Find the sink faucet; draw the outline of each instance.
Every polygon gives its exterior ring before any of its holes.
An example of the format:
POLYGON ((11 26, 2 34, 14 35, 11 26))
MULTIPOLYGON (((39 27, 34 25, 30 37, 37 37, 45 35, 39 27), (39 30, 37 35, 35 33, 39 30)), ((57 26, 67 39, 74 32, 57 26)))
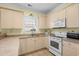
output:
POLYGON ((32 29, 29 31, 32 31, 32 38, 35 34, 36 29, 32 29))

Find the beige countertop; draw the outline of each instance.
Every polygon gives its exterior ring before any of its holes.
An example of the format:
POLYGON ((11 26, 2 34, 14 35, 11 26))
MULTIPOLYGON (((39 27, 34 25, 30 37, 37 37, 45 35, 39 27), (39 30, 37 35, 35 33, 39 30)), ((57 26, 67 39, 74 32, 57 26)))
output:
POLYGON ((79 39, 74 39, 68 38, 64 38, 64 41, 74 43, 79 44, 79 39))
MULTIPOLYGON (((8 37, 12 37, 15 36, 13 37, 20 36, 32 36, 32 34, 7 34, 8 37)), ((45 33, 36 33, 33 35, 45 35, 45 33)))

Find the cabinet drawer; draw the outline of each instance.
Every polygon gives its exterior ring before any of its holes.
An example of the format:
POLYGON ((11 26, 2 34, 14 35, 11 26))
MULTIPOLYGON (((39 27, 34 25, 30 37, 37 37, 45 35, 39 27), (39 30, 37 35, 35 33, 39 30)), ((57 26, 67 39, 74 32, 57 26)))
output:
POLYGON ((64 47, 63 50, 63 56, 75 56, 76 54, 75 48, 74 50, 72 47, 64 47))
POLYGON ((79 56, 79 43, 75 42, 78 40, 71 40, 71 39, 67 41, 63 41, 63 55, 66 56, 79 56))
POLYGON ((72 44, 70 42, 64 41, 63 40, 63 45, 64 47, 68 47, 72 44))

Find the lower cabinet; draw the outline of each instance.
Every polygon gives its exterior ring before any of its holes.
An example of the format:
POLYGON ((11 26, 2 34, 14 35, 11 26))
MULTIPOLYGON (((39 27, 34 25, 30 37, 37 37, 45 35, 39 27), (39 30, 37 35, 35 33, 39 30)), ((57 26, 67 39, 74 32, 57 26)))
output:
POLYGON ((49 43, 47 42, 49 42, 48 37, 43 37, 44 41, 43 44, 44 42, 44 47, 47 48, 48 48, 49 43))
POLYGON ((45 48, 49 45, 46 44, 48 43, 47 40, 49 40, 45 37, 32 37, 34 38, 30 38, 20 39, 20 46, 19 53, 20 55, 23 54, 31 52, 37 50, 44 48, 45 48))
POLYGON ((76 40, 71 39, 67 41, 63 41, 63 56, 79 56, 79 41, 77 40, 76 40))
POLYGON ((35 39, 31 38, 27 38, 25 39, 20 39, 20 53, 18 54, 22 54, 30 52, 34 50, 35 48, 34 44, 35 46, 35 39))
POLYGON ((39 37, 37 41, 36 40, 37 46, 40 48, 38 49, 43 48, 48 48, 48 37, 39 37), (39 43, 38 44, 38 42, 39 42, 39 43))
POLYGON ((35 49, 37 50, 43 48, 44 48, 44 43, 43 45, 44 41, 44 38, 40 37, 38 37, 40 38, 36 37, 36 40, 35 45, 36 43, 35 47, 36 45, 35 49))

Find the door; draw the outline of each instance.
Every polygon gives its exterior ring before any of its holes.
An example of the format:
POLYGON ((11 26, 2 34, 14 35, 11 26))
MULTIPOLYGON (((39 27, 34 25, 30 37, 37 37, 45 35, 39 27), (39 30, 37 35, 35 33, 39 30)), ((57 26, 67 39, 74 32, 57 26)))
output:
POLYGON ((31 52, 35 50, 35 39, 33 38, 29 38, 28 40, 27 38, 26 47, 27 45, 26 49, 27 47, 27 52, 31 52))
POLYGON ((35 43, 34 38, 28 38, 24 39, 20 39, 20 50, 21 50, 20 54, 22 54, 34 51, 35 49, 35 43))
POLYGON ((39 25, 38 23, 39 27, 40 28, 46 28, 46 16, 41 14, 40 14, 38 18, 38 21, 39 25))
POLYGON ((79 5, 77 4, 73 4, 75 5, 72 5, 67 8, 66 9, 66 17, 67 23, 67 27, 79 27, 79 5))
POLYGON ((55 27, 54 24, 55 21, 58 20, 65 20, 65 9, 62 10, 60 11, 61 10, 48 14, 47 17, 48 22, 47 20, 48 24, 48 25, 50 28, 55 27))
POLYGON ((5 9, 1 9, 1 28, 22 28, 23 26, 23 12, 14 11, 14 10, 5 9))
POLYGON ((9 10, 3 9, 1 9, 1 28, 12 28, 13 26, 13 12, 9 10))
POLYGON ((76 56, 77 50, 75 49, 77 49, 76 45, 72 42, 67 41, 63 41, 63 55, 66 56, 76 56))
POLYGON ((13 28, 23 28, 23 22, 24 16, 23 12, 14 12, 13 17, 14 18, 13 23, 13 28))
POLYGON ((48 48, 49 43, 48 38, 49 37, 43 37, 43 43, 45 48, 48 48))
POLYGON ((44 38, 40 37, 36 37, 36 43, 35 41, 36 46, 35 44, 36 50, 43 48, 44 48, 44 43, 43 45, 44 41, 44 38))

